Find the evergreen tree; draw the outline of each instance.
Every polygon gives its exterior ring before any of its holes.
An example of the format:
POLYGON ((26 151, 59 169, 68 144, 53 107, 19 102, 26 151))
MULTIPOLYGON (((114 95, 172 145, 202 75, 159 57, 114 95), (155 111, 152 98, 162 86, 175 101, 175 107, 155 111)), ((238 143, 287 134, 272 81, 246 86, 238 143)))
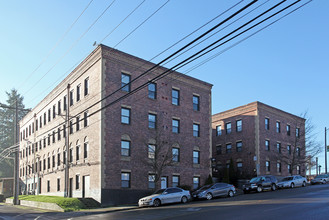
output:
MULTIPOLYGON (((7 148, 16 144, 14 135, 16 127, 15 126, 15 115, 16 117, 15 109, 4 108, 0 108, 0 153, 7 148)), ((23 103, 23 97, 18 93, 16 89, 12 89, 10 92, 6 92, 8 99, 7 97, 6 103, 3 103, 4 105, 15 108, 16 104, 17 99, 17 105, 19 109, 24 109, 25 107, 23 103)), ((7 177, 13 177, 14 167, 14 160, 8 159, 4 159, 4 161, 1 157, 0 168, 0 178, 7 177)), ((17 123, 24 117, 27 112, 25 111, 18 111, 18 118, 17 123)))

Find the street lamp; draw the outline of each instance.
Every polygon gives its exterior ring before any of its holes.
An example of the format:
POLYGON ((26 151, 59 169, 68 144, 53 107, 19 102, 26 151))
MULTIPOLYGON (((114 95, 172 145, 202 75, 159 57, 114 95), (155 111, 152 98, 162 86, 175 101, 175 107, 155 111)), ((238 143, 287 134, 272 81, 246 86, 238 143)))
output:
POLYGON ((325 172, 327 175, 327 153, 328 149, 327 142, 327 136, 326 138, 327 134, 327 130, 329 130, 329 128, 326 128, 325 126, 325 172))

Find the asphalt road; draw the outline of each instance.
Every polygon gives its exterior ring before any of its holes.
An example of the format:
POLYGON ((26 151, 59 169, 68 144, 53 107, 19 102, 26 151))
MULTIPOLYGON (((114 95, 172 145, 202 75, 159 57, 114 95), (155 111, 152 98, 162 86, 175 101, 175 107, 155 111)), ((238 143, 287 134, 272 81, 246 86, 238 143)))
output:
POLYGON ((259 193, 253 193, 244 195, 240 195, 233 198, 219 198, 209 201, 203 201, 191 202, 187 204, 181 204, 167 205, 156 208, 152 207, 148 208, 143 208, 126 211, 122 211, 99 214, 91 214, 87 215, 83 213, 52 213, 50 212, 44 213, 35 210, 4 206, 0 206, 0 219, 85 219, 114 219, 132 219, 136 220, 159 219, 177 219, 181 220, 190 219, 218 219, 223 220, 228 219, 255 220, 260 219, 264 220, 299 219, 329 220, 329 184, 323 185, 309 186, 302 188, 289 189, 259 193))

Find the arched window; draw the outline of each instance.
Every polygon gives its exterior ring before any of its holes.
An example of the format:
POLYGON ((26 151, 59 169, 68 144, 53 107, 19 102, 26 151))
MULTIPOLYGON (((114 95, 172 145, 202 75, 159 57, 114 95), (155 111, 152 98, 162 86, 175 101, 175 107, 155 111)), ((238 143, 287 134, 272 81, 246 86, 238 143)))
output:
POLYGON ((88 158, 89 146, 88 138, 86 136, 84 139, 84 159, 88 158))

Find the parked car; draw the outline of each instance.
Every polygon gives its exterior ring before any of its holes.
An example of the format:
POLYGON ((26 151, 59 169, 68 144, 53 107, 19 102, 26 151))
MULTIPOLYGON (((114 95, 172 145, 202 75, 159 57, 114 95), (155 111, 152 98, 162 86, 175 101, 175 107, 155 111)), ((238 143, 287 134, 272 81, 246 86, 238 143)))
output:
POLYGON ((265 189, 270 189, 274 192, 277 188, 277 182, 278 182, 276 177, 271 175, 266 175, 268 176, 260 176, 252 178, 249 182, 249 183, 243 185, 243 189, 244 193, 248 193, 252 191, 261 192, 265 189))
POLYGON ((149 196, 139 199, 138 203, 139 207, 149 206, 153 206, 157 207, 163 204, 174 203, 180 202, 185 203, 186 203, 191 199, 191 195, 189 191, 176 187, 170 187, 172 188, 161 189, 156 191, 156 192, 149 196))
POLYGON ((319 184, 317 183, 326 184, 328 181, 329 183, 329 175, 327 174, 320 174, 322 175, 318 175, 313 179, 311 181, 312 186, 314 184, 319 184))
POLYGON ((306 178, 299 175, 295 175, 293 176, 288 176, 284 178, 277 184, 278 188, 294 188, 296 186, 301 186, 305 187, 306 185, 307 180, 306 178))
POLYGON ((206 185, 204 186, 192 193, 192 197, 195 199, 205 199, 210 200, 215 197, 221 196, 225 196, 232 197, 236 194, 236 190, 234 186, 230 184, 224 183, 216 183, 214 184, 206 185))

